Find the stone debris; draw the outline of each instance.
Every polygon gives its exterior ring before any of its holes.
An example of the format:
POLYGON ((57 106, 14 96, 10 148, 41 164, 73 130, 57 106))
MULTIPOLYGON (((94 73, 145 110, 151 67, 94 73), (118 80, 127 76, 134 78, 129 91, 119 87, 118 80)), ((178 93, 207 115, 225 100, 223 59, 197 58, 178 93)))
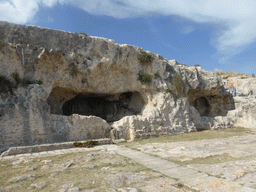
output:
POLYGON ((37 183, 31 184, 31 186, 35 186, 37 188, 42 189, 46 184, 46 182, 41 182, 37 183))
POLYGON ((21 187, 21 185, 10 185, 12 186, 8 186, 4 188, 0 188, 0 192, 5 192, 19 190, 17 188, 21 187))
POLYGON ((82 166, 82 167, 88 168, 92 169, 95 168, 95 165, 87 164, 82 166))
POLYGON ((24 175, 16 177, 11 178, 9 181, 10 182, 18 182, 24 180, 32 180, 36 178, 38 176, 36 175, 28 174, 24 174, 24 175))
POLYGON ((28 166, 27 165, 26 170, 35 170, 39 167, 35 166, 28 166))

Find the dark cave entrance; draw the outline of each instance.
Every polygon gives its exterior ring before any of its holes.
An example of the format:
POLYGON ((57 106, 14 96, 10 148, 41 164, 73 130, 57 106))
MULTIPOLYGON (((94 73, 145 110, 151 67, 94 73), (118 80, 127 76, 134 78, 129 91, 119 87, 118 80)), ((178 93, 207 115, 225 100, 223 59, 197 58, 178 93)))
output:
POLYGON ((141 112, 144 105, 144 103, 139 93, 126 92, 121 94, 118 99, 111 99, 111 95, 105 95, 105 96, 93 94, 79 94, 72 99, 67 101, 63 104, 62 111, 63 115, 69 116, 73 114, 77 114, 82 115, 89 116, 91 115, 100 117, 105 120, 109 122, 117 121, 118 120, 125 116, 136 115, 141 112))
POLYGON ((209 90, 202 90, 198 88, 194 89, 191 89, 187 92, 189 104, 195 107, 201 116, 215 117, 216 116, 223 116, 227 115, 228 111, 234 109, 234 101, 232 96, 228 94, 223 94, 226 92, 224 92, 222 87, 217 87, 219 88, 213 88, 209 90))
POLYGON ((201 116, 208 116, 209 113, 211 108, 210 109, 210 105, 206 98, 202 97, 198 98, 194 101, 194 102, 193 106, 195 107, 201 116))
POLYGON ((73 114, 77 114, 81 115, 90 116, 91 115, 100 117, 105 120, 109 122, 113 122, 121 119, 126 116, 135 115, 139 114, 144 106, 145 103, 139 92, 127 92, 119 94, 105 94, 83 93, 75 93, 61 88, 57 88, 53 90, 48 99, 48 104, 50 105, 52 114, 59 114, 69 116, 73 114))

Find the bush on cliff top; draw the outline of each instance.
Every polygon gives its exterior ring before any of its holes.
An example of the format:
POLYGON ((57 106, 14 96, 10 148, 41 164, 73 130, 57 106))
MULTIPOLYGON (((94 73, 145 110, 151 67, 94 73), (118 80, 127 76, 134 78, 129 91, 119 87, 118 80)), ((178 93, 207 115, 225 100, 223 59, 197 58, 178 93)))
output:
POLYGON ((143 51, 139 59, 142 64, 150 64, 152 61, 153 60, 152 55, 143 51))

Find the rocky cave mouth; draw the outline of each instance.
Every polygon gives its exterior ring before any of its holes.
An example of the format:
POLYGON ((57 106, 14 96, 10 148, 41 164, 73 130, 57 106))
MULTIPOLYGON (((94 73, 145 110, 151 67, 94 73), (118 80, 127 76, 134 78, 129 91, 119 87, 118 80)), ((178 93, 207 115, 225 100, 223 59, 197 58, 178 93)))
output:
POLYGON ((226 116, 229 110, 235 109, 234 104, 233 97, 229 95, 223 94, 221 94, 222 90, 221 86, 220 88, 214 88, 210 90, 192 89, 191 89, 187 92, 189 104, 195 107, 201 116, 215 117, 216 116, 226 116))
POLYGON ((205 97, 200 97, 194 100, 196 101, 194 101, 193 105, 197 110, 201 116, 208 116, 209 113, 211 109, 210 105, 208 101, 205 97))
POLYGON ((54 88, 47 101, 50 106, 52 114, 58 114, 68 116, 75 114, 90 116, 90 115, 97 116, 104 119, 108 122, 112 122, 117 121, 126 116, 135 115, 139 114, 144 106, 144 100, 138 92, 127 92, 119 94, 107 94, 85 93, 76 93, 60 88, 54 88))

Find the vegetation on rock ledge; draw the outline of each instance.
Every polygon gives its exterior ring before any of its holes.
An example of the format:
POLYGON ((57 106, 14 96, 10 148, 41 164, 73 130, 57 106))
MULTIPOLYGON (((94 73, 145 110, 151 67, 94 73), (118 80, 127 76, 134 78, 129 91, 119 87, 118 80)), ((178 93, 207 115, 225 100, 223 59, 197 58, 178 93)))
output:
POLYGON ((152 55, 143 51, 142 54, 139 59, 142 64, 150 64, 152 61, 153 60, 152 55))
POLYGON ((179 97, 185 97, 184 89, 184 85, 181 75, 179 75, 175 74, 175 76, 174 74, 171 81, 172 87, 171 91, 177 95, 179 97))
POLYGON ((138 80, 140 80, 142 84, 148 83, 152 82, 153 76, 153 75, 148 74, 140 75, 139 73, 139 77, 138 80))

